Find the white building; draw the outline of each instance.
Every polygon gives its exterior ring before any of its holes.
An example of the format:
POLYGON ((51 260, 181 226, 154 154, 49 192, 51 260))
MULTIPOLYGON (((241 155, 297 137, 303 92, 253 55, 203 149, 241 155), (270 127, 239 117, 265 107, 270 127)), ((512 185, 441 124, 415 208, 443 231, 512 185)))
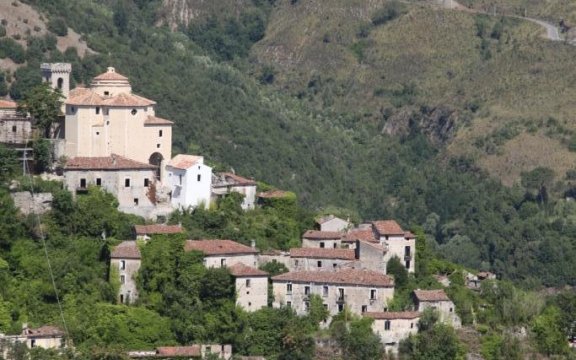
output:
POLYGON ((38 347, 45 349, 58 349, 63 348, 66 346, 64 338, 66 333, 57 327, 47 325, 36 328, 28 328, 27 324, 23 324, 22 334, 18 335, 8 335, 0 334, 0 356, 9 360, 7 347, 3 347, 3 342, 8 344, 23 343, 30 349, 38 347))
POLYGON ((286 306, 294 308, 298 315, 303 315, 307 313, 310 305, 310 296, 315 293, 322 298, 324 305, 331 316, 339 313, 346 307, 353 313, 360 314, 366 312, 383 312, 394 295, 394 282, 392 278, 386 275, 369 270, 347 269, 343 269, 336 271, 313 271, 291 272, 272 277, 274 298, 273 307, 279 307, 286 306))
POLYGON ((229 267, 229 271, 235 279, 236 300, 236 304, 245 310, 250 312, 258 310, 268 305, 268 273, 253 267, 247 266, 242 263, 237 263, 229 267))
POLYGON ((212 168, 204 164, 204 157, 198 156, 181 154, 176 156, 166 165, 166 181, 171 190, 171 201, 174 208, 194 208, 201 205, 207 208, 210 204, 211 198, 212 168))
POLYGON ((405 312, 369 312, 362 314, 365 316, 374 319, 372 326, 373 332, 379 336, 385 348, 385 351, 397 354, 400 341, 401 341, 418 332, 418 323, 420 319, 421 313, 413 311, 409 311, 405 312))
POLYGON ((120 284, 119 294, 117 294, 117 301, 120 303, 130 304, 135 302, 138 297, 138 292, 136 284, 135 277, 138 272, 141 265, 141 254, 136 241, 124 241, 113 249, 111 256, 110 266, 112 271, 110 272, 111 276, 117 276, 117 280, 120 284))
POLYGON ((239 263, 252 267, 257 267, 257 257, 258 251, 256 248, 247 246, 230 240, 187 240, 185 243, 185 251, 198 251, 204 253, 204 265, 207 267, 230 267, 239 263))
POLYGON ((290 250, 290 262, 288 267, 290 271, 335 271, 356 261, 356 255, 355 251, 350 249, 318 248, 294 248, 290 250))
POLYGON ((343 233, 340 232, 309 230, 304 233, 302 240, 302 247, 309 248, 340 248, 342 243, 343 233))
POLYGON ((184 233, 184 229, 179 225, 171 225, 155 224, 150 225, 133 225, 133 234, 136 240, 150 240, 152 235, 168 235, 184 233))
POLYGON ((461 328, 461 321, 456 313, 454 304, 447 295, 444 290, 414 290, 413 294, 416 310, 421 312, 429 308, 437 310, 440 317, 440 321, 449 325, 455 328, 461 328))
POLYGON ((257 185, 255 181, 250 179, 245 178, 232 173, 220 173, 213 175, 212 184, 212 199, 215 200, 220 197, 222 197, 232 192, 236 192, 245 195, 241 206, 244 210, 254 209, 255 206, 257 185))
POLYGON ((155 167, 151 165, 126 158, 118 155, 113 154, 105 157, 75 157, 68 160, 64 168, 64 183, 66 188, 73 193, 85 192, 90 185, 101 187, 106 191, 112 194, 119 200, 119 210, 129 213, 146 216, 155 210, 155 191, 150 190, 156 186, 155 167))
POLYGON ((373 230, 377 238, 383 246, 385 246, 387 250, 387 254, 386 261, 388 261, 393 257, 398 257, 410 273, 415 273, 415 257, 416 245, 415 236, 409 232, 404 231, 396 221, 392 220, 372 221, 373 230))
POLYGON ((348 230, 352 224, 348 221, 337 217, 333 215, 328 215, 318 218, 316 221, 319 227, 319 231, 323 231, 342 232, 348 230))

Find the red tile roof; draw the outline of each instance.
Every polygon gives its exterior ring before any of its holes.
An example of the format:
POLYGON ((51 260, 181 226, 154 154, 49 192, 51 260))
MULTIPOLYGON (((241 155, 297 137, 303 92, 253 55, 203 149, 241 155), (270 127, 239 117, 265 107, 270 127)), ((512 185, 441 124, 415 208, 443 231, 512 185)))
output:
POLYGON ((414 290, 414 294, 416 298, 420 301, 426 302, 429 301, 450 301, 449 297, 447 295, 444 291, 445 290, 439 289, 441 290, 414 290))
POLYGON ((406 319, 415 319, 420 317, 422 313, 415 311, 405 311, 403 312, 367 312, 363 313, 363 317, 364 316, 379 320, 385 320, 406 319))
POLYGON ((309 230, 304 233, 303 238, 309 240, 338 240, 342 239, 343 235, 344 234, 340 232, 322 231, 313 230, 309 230))
POLYGON ((113 67, 109 67, 107 71, 95 77, 94 76, 94 80, 128 80, 128 78, 116 72, 114 68, 113 67))
POLYGON ((153 225, 134 225, 134 228, 136 235, 141 235, 162 234, 170 234, 183 233, 184 229, 179 225, 169 225, 155 224, 153 225))
POLYGON ((228 172, 226 172, 217 174, 217 176, 221 181, 214 184, 215 187, 221 187, 233 185, 238 186, 252 186, 256 185, 256 181, 228 172))
POLYGON ((35 329, 26 329, 23 334, 27 336, 28 337, 55 337, 64 336, 65 334, 60 328, 53 326, 46 325, 35 329))
POLYGON ((238 263, 228 268, 231 274, 236 277, 268 277, 268 273, 264 271, 245 265, 241 263, 238 263))
POLYGON ((345 234, 343 241, 349 242, 353 242, 357 240, 362 240, 360 241, 379 243, 379 242, 378 238, 377 240, 372 229, 352 229, 345 234))
POLYGON ((189 168, 194 165, 203 163, 203 157, 201 156, 190 155, 184 154, 179 154, 174 157, 168 164, 169 166, 180 169, 185 170, 189 168))
POLYGON ((409 232, 405 232, 404 237, 407 239, 414 239, 417 237, 414 234, 408 231, 409 232))
POLYGON ((394 279, 384 274, 368 270, 350 269, 341 269, 337 271, 313 271, 291 272, 279 275, 272 278, 273 281, 288 282, 317 283, 339 284, 390 287, 394 286, 394 279))
POLYGON ((288 192, 287 191, 279 190, 269 190, 271 191, 262 192, 258 193, 258 197, 261 198, 281 198, 287 196, 288 192))
POLYGON ((143 107, 156 104, 156 102, 138 95, 125 93, 121 93, 110 97, 103 97, 91 89, 82 87, 78 87, 72 90, 71 89, 68 99, 64 102, 69 105, 86 106, 99 106, 122 107, 143 107))
POLYGON ((149 115, 144 122, 144 125, 172 125, 174 124, 172 121, 158 117, 149 115))
POLYGON ((107 98, 103 100, 103 105, 117 107, 115 106, 122 107, 143 107, 153 105, 157 103, 154 101, 135 94, 120 93, 114 96, 107 98))
POLYGON ((355 251, 351 249, 343 249, 321 248, 294 248, 290 250, 290 256, 297 258, 309 258, 330 259, 355 260, 355 251))
POLYGON ((68 160, 64 168, 66 171, 81 170, 124 170, 122 169, 131 170, 141 170, 156 169, 153 165, 143 163, 114 154, 108 157, 75 157, 68 160))
POLYGON ((156 350, 156 354, 159 356, 172 356, 195 357, 201 357, 201 349, 200 345, 193 345, 191 346, 184 346, 162 347, 158 347, 156 350))
POLYGON ((90 89, 83 87, 77 87, 71 90, 69 94, 68 98, 65 102, 65 104, 72 105, 77 105, 98 106, 103 104, 103 99, 101 96, 90 89))
POLYGON ((141 259, 141 254, 136 241, 124 241, 118 245, 112 250, 111 254, 111 258, 141 259))
POLYGON ((217 255, 225 255, 248 254, 257 254, 258 250, 248 246, 229 240, 187 240, 185 244, 185 251, 190 251, 194 250, 203 252, 206 256, 217 255))
POLYGON ((5 109, 16 109, 17 107, 17 103, 13 101, 8 100, 0 99, 0 108, 5 109))
POLYGON ((404 235, 404 231, 398 223, 394 220, 383 220, 377 221, 372 222, 372 224, 378 234, 383 235, 404 235))

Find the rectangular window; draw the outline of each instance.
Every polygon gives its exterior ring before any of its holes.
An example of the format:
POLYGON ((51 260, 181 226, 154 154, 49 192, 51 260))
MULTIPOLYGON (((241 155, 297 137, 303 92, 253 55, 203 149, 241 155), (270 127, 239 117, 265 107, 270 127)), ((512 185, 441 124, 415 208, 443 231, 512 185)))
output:
POLYGON ((322 261, 317 261, 317 267, 320 268, 322 267, 322 261))
POLYGON ((304 309, 307 313, 308 312, 310 307, 310 303, 308 301, 304 301, 304 309))
POLYGON ((304 294, 306 295, 310 295, 310 286, 305 286, 304 289, 304 294))
POLYGON ((163 130, 159 130, 159 137, 162 137, 163 135, 163 130))
POLYGON ((120 270, 125 270, 125 266, 126 264, 125 260, 121 260, 120 263, 120 270))
POLYGON ((121 275, 120 278, 120 282, 121 284, 125 284, 125 275, 121 275))
POLYGON ((345 294, 344 293, 344 289, 342 288, 338 288, 338 299, 339 301, 343 301, 344 299, 345 294))
POLYGON ((95 111, 97 115, 100 114, 100 107, 97 107, 96 106, 95 111))
POLYGON ((86 189, 86 180, 85 178, 81 178, 80 181, 80 188, 84 189, 85 187, 86 189))
POLYGON ((298 267, 299 263, 299 261, 297 258, 295 261, 295 267, 298 267))
POLYGON ((120 303, 122 303, 123 305, 124 301, 124 296, 122 293, 120 296, 120 303))
POLYGON ((126 187, 130 187, 130 178, 125 178, 125 182, 124 186, 126 187))
POLYGON ((96 178, 96 184, 97 186, 101 186, 102 184, 101 178, 96 178))
POLYGON ((329 287, 327 286, 323 286, 323 297, 327 297, 329 293, 329 287))
POLYGON ((405 246, 405 256, 410 256, 411 254, 411 247, 409 246, 405 246))
POLYGON ((134 198, 134 205, 137 206, 139 205, 139 199, 138 198, 134 198))
POLYGON ((370 292, 370 300, 376 300, 376 293, 377 295, 376 289, 371 289, 370 292))
POLYGON ((109 96, 110 92, 109 94, 109 91, 104 91, 104 95, 107 96, 109 96))
POLYGON ((389 320, 386 320, 384 324, 384 330, 389 331, 391 326, 391 324, 389 320))
POLYGON ((405 261, 405 265, 406 269, 409 269, 410 267, 410 260, 406 260, 408 261, 405 261))
POLYGON ((12 132, 17 132, 17 127, 16 126, 12 126, 12 132))
POLYGON ((245 284, 246 282, 246 288, 250 288, 251 286, 251 281, 250 279, 246 279, 245 284))
POLYGON ((342 312, 344 308, 344 305, 342 304, 338 304, 338 312, 342 312))
POLYGON ((182 185, 182 175, 179 175, 179 185, 182 185))
POLYGON ((287 301, 286 304, 287 307, 290 308, 292 307, 292 305, 291 301, 287 301))
POLYGON ((159 148, 161 147, 161 144, 158 144, 156 145, 158 149, 159 148))
POLYGON ((333 263, 333 268, 336 269, 337 267, 337 263, 333 263))
POLYGON ((368 312, 367 311, 368 308, 367 305, 362 305, 361 310, 362 313, 368 312))
POLYGON ((146 178, 144 180, 144 187, 148 187, 149 185, 149 180, 150 179, 146 178))
POLYGON ((336 249, 337 247, 337 243, 333 243, 333 248, 336 249))
POLYGON ((197 181, 200 182, 201 180, 201 174, 198 174, 197 177, 197 181))
MULTIPOLYGON (((108 108, 104 108, 103 110, 103 114, 107 116, 109 115, 109 110, 108 108)), ((108 120, 107 125, 109 125, 109 121, 108 120)))
POLYGON ((290 283, 289 282, 286 286, 287 295, 288 294, 292 294, 292 284, 290 283))
POLYGON ((221 267, 225 267, 226 265, 226 259, 221 259, 221 267))
POLYGON ((320 248, 325 248, 325 243, 324 242, 320 242, 320 246, 319 244, 320 248))

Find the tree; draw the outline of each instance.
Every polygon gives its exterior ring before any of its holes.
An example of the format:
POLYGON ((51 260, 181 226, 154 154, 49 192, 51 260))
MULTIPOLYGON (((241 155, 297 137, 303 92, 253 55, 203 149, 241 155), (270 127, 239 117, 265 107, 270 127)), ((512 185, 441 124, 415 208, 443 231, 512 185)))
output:
POLYGON ((52 164, 52 160, 51 143, 46 139, 42 138, 35 141, 33 145, 33 149, 34 159, 36 170, 39 173, 46 172, 44 171, 49 170, 52 164))
POLYGON ((555 306, 550 306, 545 309, 543 313, 535 319, 532 328, 534 335, 534 341, 539 352, 549 356, 565 354, 568 350, 568 344, 566 335, 562 332, 562 316, 560 310, 555 306))
POLYGON ((63 95, 59 89, 53 90, 47 82, 44 82, 39 85, 32 88, 26 93, 23 100, 18 104, 20 112, 27 113, 35 120, 37 125, 44 130, 44 135, 47 139, 52 137, 52 124, 57 121, 61 112, 61 108, 63 101, 63 95))
POLYGON ((18 168, 18 164, 17 155, 15 151, 6 147, 2 144, 0 144, 0 184, 1 184, 11 179, 16 172, 18 168))
POLYGON ((404 289, 408 284, 409 279, 408 276, 408 272, 405 266, 400 262, 399 258, 395 256, 388 261, 386 270, 388 275, 393 275, 395 284, 395 289, 400 290, 404 289))
POLYGON ((345 359, 359 360, 382 359, 384 353, 384 349, 382 345, 379 337, 372 332, 372 325, 373 319, 366 317, 359 318, 349 313, 349 309, 345 309, 345 311, 334 317, 330 327, 330 332, 332 336, 337 342, 341 349, 345 359))
POLYGON ((420 332, 415 336, 411 336, 407 339, 401 342, 400 349, 401 353, 407 355, 414 360, 463 360, 466 352, 464 348, 459 341, 453 328, 447 325, 441 324, 435 324, 432 328, 420 332))

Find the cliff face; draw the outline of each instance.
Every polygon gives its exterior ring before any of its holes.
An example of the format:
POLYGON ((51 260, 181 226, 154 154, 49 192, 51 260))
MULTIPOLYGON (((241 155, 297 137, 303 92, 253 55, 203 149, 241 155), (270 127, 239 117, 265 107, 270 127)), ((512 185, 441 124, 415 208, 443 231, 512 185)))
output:
POLYGON ((248 0, 164 0, 159 12, 159 19, 158 24, 161 25, 167 24, 173 30, 181 26, 187 27, 193 21, 197 19, 203 19, 212 16, 220 17, 221 16, 234 16, 243 8, 252 6, 252 1, 248 0))

